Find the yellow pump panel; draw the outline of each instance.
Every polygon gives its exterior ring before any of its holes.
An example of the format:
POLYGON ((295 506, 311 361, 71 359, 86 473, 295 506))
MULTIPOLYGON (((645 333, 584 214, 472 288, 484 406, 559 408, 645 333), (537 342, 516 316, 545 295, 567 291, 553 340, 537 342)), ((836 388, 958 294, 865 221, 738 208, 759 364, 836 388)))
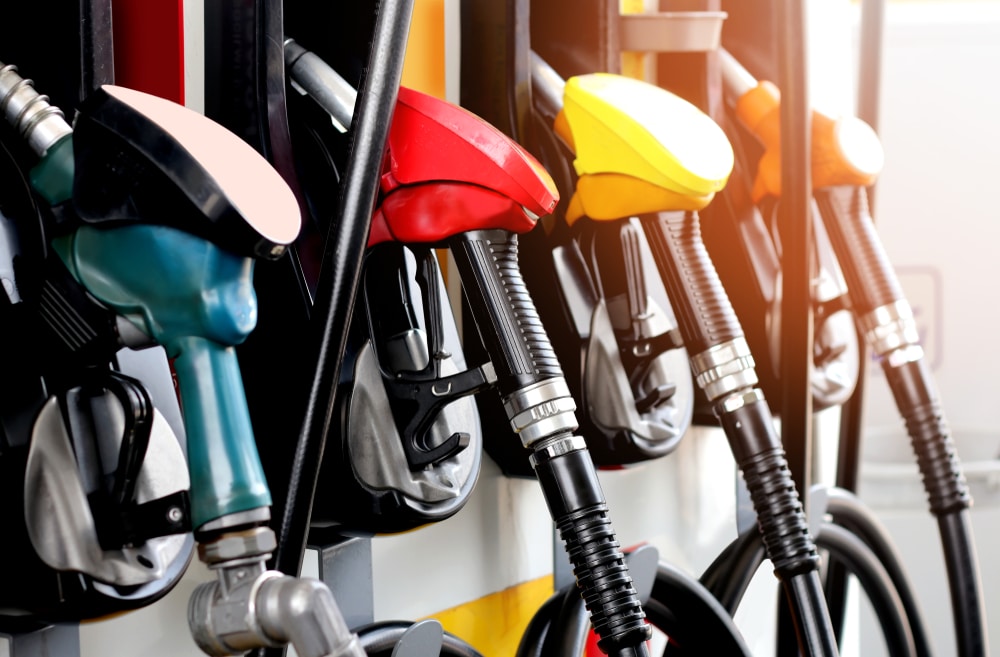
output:
POLYGON ((405 86, 416 89, 442 99, 446 97, 445 80, 446 57, 445 48, 445 0, 416 0, 414 4, 410 28, 408 37, 401 83, 405 86))
POLYGON ((633 177, 681 195, 700 197, 708 196, 724 188, 732 169, 734 158, 732 148, 722 129, 694 105, 667 91, 647 83, 611 74, 596 73, 570 78, 566 84, 564 98, 564 122, 557 122, 556 126, 565 140, 575 146, 576 158, 574 165, 579 176, 610 173, 633 177))

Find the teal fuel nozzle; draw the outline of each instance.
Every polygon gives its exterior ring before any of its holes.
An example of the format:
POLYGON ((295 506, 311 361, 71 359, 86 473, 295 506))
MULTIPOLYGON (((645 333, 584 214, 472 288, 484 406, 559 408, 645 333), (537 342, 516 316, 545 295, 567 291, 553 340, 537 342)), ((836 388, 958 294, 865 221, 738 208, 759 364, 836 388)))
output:
POLYGON ((187 440, 187 456, 191 482, 192 524, 196 528, 218 517, 270 505, 271 500, 254 440, 234 346, 244 340, 256 325, 257 307, 251 279, 254 262, 248 257, 235 255, 202 238, 171 227, 141 224, 109 228, 84 226, 65 237, 57 238, 53 245, 76 279, 104 304, 110 306, 164 346, 177 374, 187 440))
POLYGON ((268 506, 272 503, 254 440, 234 346, 242 342, 256 326, 257 308, 252 282, 254 258, 279 258, 298 234, 301 220, 296 200, 283 180, 256 151, 222 126, 175 103, 137 91, 107 85, 98 90, 81 106, 72 131, 48 127, 56 117, 68 128, 57 111, 6 66, 0 69, 0 108, 42 159, 31 178, 36 190, 53 205, 71 200, 73 221, 52 243, 74 277, 94 296, 164 346, 178 376, 187 440, 187 452, 191 483, 192 519, 195 529, 223 516, 268 506), (34 130, 41 126, 57 134, 37 148, 34 130))

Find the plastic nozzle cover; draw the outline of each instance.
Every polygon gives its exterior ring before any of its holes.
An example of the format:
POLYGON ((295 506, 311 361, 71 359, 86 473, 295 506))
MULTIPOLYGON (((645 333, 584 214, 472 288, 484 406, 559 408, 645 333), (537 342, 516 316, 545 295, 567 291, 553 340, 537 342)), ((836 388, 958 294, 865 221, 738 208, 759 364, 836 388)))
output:
POLYGON ((297 237, 301 222, 297 201, 286 183, 261 155, 229 130, 199 114, 173 102, 130 89, 107 85, 94 92, 82 106, 74 127, 74 152, 76 163, 73 197, 78 216, 86 223, 146 223, 166 225, 195 234, 238 254, 273 259, 283 254, 285 247, 297 237))

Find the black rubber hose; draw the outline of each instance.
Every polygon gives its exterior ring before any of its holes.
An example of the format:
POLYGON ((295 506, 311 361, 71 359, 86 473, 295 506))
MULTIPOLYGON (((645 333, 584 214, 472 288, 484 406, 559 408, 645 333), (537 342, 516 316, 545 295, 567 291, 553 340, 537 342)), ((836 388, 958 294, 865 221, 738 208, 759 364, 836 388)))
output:
POLYGON ((414 0, 391 0, 380 3, 368 66, 360 91, 351 131, 351 141, 338 209, 339 220, 331 223, 326 240, 313 315, 319 323, 317 362, 296 450, 279 530, 274 562, 276 569, 293 576, 299 573, 306 544, 316 486, 334 406, 350 321, 357 292, 363 253, 366 246, 388 134, 396 102, 414 0))
POLYGON ((960 467, 955 447, 938 398, 931 385, 932 378, 924 359, 894 367, 883 360, 883 370, 906 426, 922 477, 931 512, 938 517, 967 509, 971 506, 971 498, 966 481, 960 467))
POLYGON ((956 629, 956 638, 959 654, 963 657, 981 657, 989 654, 985 613, 977 555, 972 534, 971 519, 967 508, 960 511, 938 516, 939 529, 942 539, 956 629))
POLYGON ((922 477, 931 512, 937 517, 949 582, 958 651, 962 657, 978 657, 989 653, 980 574, 968 509, 971 505, 971 497, 937 396, 931 385, 931 376, 924 359, 893 367, 883 360, 883 368, 901 414, 904 418, 922 477))
POLYGON ((565 591, 557 591, 539 608, 530 620, 520 640, 515 657, 542 657, 544 644, 554 620, 561 610, 565 597, 565 591))
POLYGON ((854 574, 876 611, 890 657, 913 657, 917 652, 907 612, 892 579, 883 564, 869 547, 859 538, 847 529, 827 522, 822 526, 817 543, 822 548, 830 551, 831 559, 844 564, 849 572, 854 574))
MULTIPOLYGON (((670 642, 666 655, 711 655, 719 657, 750 657, 751 653, 731 616, 701 583, 672 565, 660 562, 650 599, 644 604, 650 622, 669 637, 670 642)), ((548 600, 530 622, 518 650, 517 657, 577 657, 582 653, 590 628, 577 595, 556 594, 548 600), (543 647, 540 639, 545 638, 543 647)))
POLYGON ((800 654, 838 656, 838 648, 826 608, 824 595, 818 571, 811 571, 788 578, 784 587, 785 597, 788 603, 787 609, 793 624, 795 639, 800 654), (817 609, 822 609, 822 615, 809 616, 804 614, 814 613, 817 609))
POLYGON ((680 331, 689 354, 697 355, 712 347, 743 336, 743 331, 703 242, 698 217, 696 213, 671 212, 645 215, 641 218, 644 231, 677 318, 680 331))
POLYGON ((758 525, 767 555, 784 587, 800 650, 807 655, 837 655, 837 647, 818 573, 819 556, 809 532, 805 516, 766 402, 762 400, 728 411, 719 406, 717 412, 747 485, 758 519, 758 525))
MULTIPOLYGON (((833 488, 827 491, 827 512, 836 524, 846 529, 859 538, 872 552, 885 569, 899 597, 906 615, 912 634, 917 657, 931 657, 932 652, 924 621, 910 581, 902 565, 902 559, 890 539, 887 531, 872 511, 867 507, 853 494, 843 489, 833 488)), ((828 568, 828 581, 832 570, 828 568)))
POLYGON ((762 536, 767 554, 780 578, 784 579, 818 570, 819 558, 809 533, 806 519, 766 402, 761 399, 730 411, 719 408, 717 412, 749 491, 757 517, 758 527, 762 536))
MULTIPOLYGON (((899 589, 879 558, 865 542, 849 530, 831 523, 823 523, 816 541, 818 548, 829 551, 831 563, 841 563, 849 573, 856 576, 873 607, 881 625, 891 655, 918 655, 910 620, 911 616, 903 604, 899 589)), ((703 575, 703 579, 711 572, 716 583, 728 599, 720 602, 729 614, 735 614, 752 578, 764 561, 765 555, 758 538, 746 531, 726 548, 737 567, 730 569, 728 581, 724 574, 724 564, 716 563, 703 575), (730 588, 729 583, 739 583, 730 588)), ((809 596, 822 595, 822 591, 812 586, 803 586, 795 594, 809 596)), ((719 595, 719 590, 712 590, 713 594, 719 595)), ((906 590, 907 595, 912 595, 912 590, 906 590)), ((819 586, 817 575, 815 586, 819 586)))
MULTIPOLYGON (((866 528, 860 536, 848 528, 831 523, 823 523, 815 543, 820 549, 829 551, 831 564, 841 564, 847 572, 857 577, 865 594, 871 602, 892 655, 923 655, 922 650, 928 650, 920 612, 908 610, 905 598, 913 599, 913 590, 904 576, 898 584, 887 565, 898 568, 899 562, 890 558, 886 561, 864 541, 864 537, 872 532, 879 533, 880 528, 868 526, 866 519, 858 522, 866 528), (924 648, 918 647, 918 641, 924 642, 924 648)), ((719 601, 729 614, 735 614, 753 577, 766 558, 758 536, 747 530, 724 549, 732 561, 732 568, 727 571, 724 561, 717 560, 702 574, 702 580, 711 579, 717 586, 710 591, 715 595, 726 597, 719 601)), ((832 506, 838 513, 841 505, 835 502, 832 506)), ((884 536, 876 540, 876 544, 886 541, 884 536)), ((852 511, 843 515, 854 515, 852 511)))
MULTIPOLYGON (((407 621, 387 621, 367 625, 357 630, 361 645, 369 657, 390 657, 394 648, 399 642, 406 630, 414 624, 407 621)), ((441 655, 447 657, 482 657, 481 653, 463 640, 448 632, 444 632, 441 655)))
POLYGON ((587 450, 578 450, 550 458, 538 459, 535 471, 551 514, 567 551, 581 595, 591 616, 591 622, 599 637, 598 646, 608 655, 646 654, 645 642, 650 636, 650 628, 644 623, 645 616, 627 568, 620 545, 614 532, 592 460, 587 450))
MULTIPOLYGON (((557 454, 537 450, 534 455, 535 471, 553 519, 566 546, 579 589, 599 639, 598 646, 608 655, 645 654, 649 630, 618 541, 608 516, 608 510, 590 453, 585 448, 557 454)), ((449 242, 480 335, 493 363, 501 396, 505 398, 542 381, 562 380, 562 371, 521 276, 517 258, 517 235, 501 230, 479 230, 456 235, 449 242)), ((546 439, 559 438, 549 434, 546 439)))
MULTIPOLYGON (((805 516, 766 402, 761 399, 731 412, 720 406, 716 409, 738 464, 743 471, 758 518, 758 524, 768 555, 786 588, 790 602, 800 606, 793 608, 801 649, 808 655, 836 655, 836 644, 818 577, 818 556, 809 534, 805 516)), ((653 255, 675 310, 680 330, 689 353, 696 355, 742 336, 742 329, 702 240, 696 214, 674 212, 643 215, 642 221, 653 255)))
POLYGON ((547 633, 541 654, 547 657, 578 657, 584 653, 586 643, 591 627, 585 606, 578 593, 572 588, 565 591, 560 607, 547 633))
POLYGON ((661 562, 647 608, 647 613, 651 622, 669 637, 670 641, 666 654, 701 655, 711 655, 721 657, 750 657, 751 653, 730 614, 700 582, 672 565, 661 562), (651 610, 655 607, 657 611, 656 616, 651 610))
POLYGON ((744 532, 731 542, 702 575, 700 580, 730 615, 734 615, 751 581, 766 558, 759 531, 755 528, 744 532))

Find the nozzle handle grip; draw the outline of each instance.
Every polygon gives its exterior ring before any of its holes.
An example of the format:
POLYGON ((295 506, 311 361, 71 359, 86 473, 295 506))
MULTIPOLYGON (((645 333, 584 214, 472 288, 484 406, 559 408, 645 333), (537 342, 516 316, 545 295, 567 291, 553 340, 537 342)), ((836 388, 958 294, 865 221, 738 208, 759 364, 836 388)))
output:
POLYGON ((743 337, 743 330, 702 239, 698 215, 693 212, 666 212, 642 216, 641 222, 655 261, 676 314, 680 331, 689 354, 699 354, 713 347, 743 337))
POLYGON ((449 243, 481 336, 495 368, 501 396, 505 397, 523 388, 550 379, 563 377, 563 373, 522 277, 517 260, 518 246, 517 235, 503 230, 481 230, 458 234, 449 243))
POLYGON ((866 189, 855 186, 837 186, 815 191, 816 201, 846 281, 852 305, 857 315, 862 316, 876 309, 904 299, 902 289, 876 230, 869 210, 866 189))
POLYGON ((175 340, 167 349, 172 354, 176 354, 173 364, 178 379, 187 441, 187 453, 191 482, 192 520, 195 528, 219 517, 270 505, 271 499, 253 436, 248 409, 235 349, 200 337, 186 337, 175 340))

